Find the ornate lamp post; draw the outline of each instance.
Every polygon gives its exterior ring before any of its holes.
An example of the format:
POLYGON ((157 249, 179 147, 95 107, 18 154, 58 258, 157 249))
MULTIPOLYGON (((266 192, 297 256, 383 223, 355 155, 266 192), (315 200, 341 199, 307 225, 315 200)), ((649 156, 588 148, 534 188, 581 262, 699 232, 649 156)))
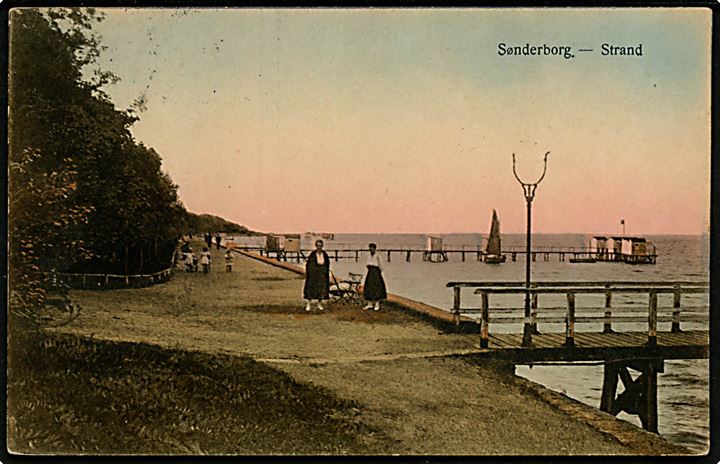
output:
POLYGON ((545 153, 543 173, 535 183, 526 183, 521 180, 517 174, 515 164, 515 155, 513 152, 513 174, 522 187, 526 201, 527 209, 527 225, 526 248, 526 274, 525 285, 526 289, 524 309, 524 316, 525 320, 524 324, 522 346, 527 347, 532 347, 532 333, 533 329, 531 323, 530 283, 531 257, 531 214, 532 204, 537 186, 543 179, 546 173, 547 163, 547 158, 550 152, 545 153))

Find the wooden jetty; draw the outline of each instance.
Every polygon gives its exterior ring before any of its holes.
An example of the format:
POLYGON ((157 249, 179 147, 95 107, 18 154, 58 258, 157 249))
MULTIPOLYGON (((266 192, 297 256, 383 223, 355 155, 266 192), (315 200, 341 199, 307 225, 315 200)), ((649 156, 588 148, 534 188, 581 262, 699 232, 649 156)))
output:
MULTIPOLYGON (((483 262, 493 255, 484 250, 479 246, 446 247, 441 250, 429 251, 425 248, 413 247, 378 248, 378 252, 388 261, 398 256, 408 262, 412 260, 412 255, 420 255, 423 261, 436 261, 443 262, 448 261, 450 256, 460 257, 461 262, 471 259, 483 262)), ((578 247, 559 248, 555 247, 533 247, 530 255, 533 262, 539 260, 546 261, 557 260, 561 262, 571 259, 577 261, 587 261, 591 258, 597 261, 616 262, 623 262, 631 264, 654 264, 657 257, 656 255, 649 255, 642 260, 633 260, 614 253, 607 253, 603 255, 603 259, 597 259, 595 251, 590 248, 578 247)), ((291 251, 279 249, 274 250, 258 246, 236 246, 235 249, 246 251, 254 251, 266 256, 284 261, 305 261, 312 250, 310 248, 291 251)), ((325 252, 336 261, 343 259, 354 259, 357 263, 364 254, 368 252, 367 248, 348 248, 325 249, 325 252)), ((528 252, 523 248, 512 247, 501 251, 503 255, 508 255, 512 261, 518 261, 518 255, 524 255, 528 252)))
MULTIPOLYGON (((399 257, 407 262, 411 261, 413 255, 420 255, 424 261, 430 261, 443 262, 448 261, 450 256, 460 257, 461 262, 471 259, 483 262, 492 257, 493 253, 489 253, 480 246, 455 246, 445 247, 441 250, 430 250, 418 247, 403 247, 379 248, 378 252, 389 262, 395 257, 399 257)), ((640 259, 633 259, 619 253, 605 252, 601 259, 597 257, 597 253, 594 249, 587 247, 533 247, 530 253, 532 262, 539 260, 546 261, 556 260, 563 262, 569 259, 579 262, 583 261, 589 262, 591 257, 597 261, 610 262, 623 262, 631 264, 655 264, 657 255, 648 255, 640 259)), ((312 249, 301 249, 292 251, 280 249, 270 249, 259 246, 236 246, 235 249, 257 252, 264 256, 272 257, 280 260, 301 262, 307 258, 312 249)), ((368 253, 367 248, 349 247, 339 247, 325 250, 329 256, 336 261, 347 259, 354 259, 357 263, 362 255, 368 253)), ((512 261, 517 261, 519 255, 526 255, 527 251, 522 247, 512 247, 501 251, 501 255, 508 255, 512 261)))
POLYGON ((536 282, 528 289, 523 282, 449 282, 446 286, 454 289, 453 313, 459 322, 460 315, 479 314, 480 333, 479 346, 482 356, 510 361, 514 364, 534 364, 560 362, 598 362, 605 364, 600 409, 615 415, 622 411, 639 416, 645 430, 657 433, 657 374, 663 372, 664 359, 707 359, 709 355, 709 302, 704 302, 709 292, 709 283, 680 281, 666 282, 616 282, 536 282), (532 312, 528 321, 524 316, 524 308, 519 306, 491 306, 491 298, 508 301, 508 296, 523 297, 530 292, 532 312), (523 334, 492 331, 492 327, 501 325, 521 328, 528 322, 534 330, 531 346, 523 345, 523 334), (469 289, 480 298, 480 307, 464 307, 461 300, 463 289, 469 289), (703 300, 702 304, 683 302, 683 295, 696 295, 695 300, 703 300), (696 330, 680 329, 683 323, 697 323, 696 330), (579 325, 593 326, 602 329, 575 330, 579 325), (564 328, 562 332, 552 331, 553 324, 564 328), (612 302, 620 299, 629 300, 614 306, 612 302), (647 299, 647 303, 637 304, 638 297, 647 299), (624 385, 624 391, 618 394, 618 384, 624 385), (583 300, 591 302, 590 306, 578 304, 583 300), (666 325, 666 330, 658 330, 658 324, 666 325), (639 373, 634 378, 631 371, 639 373), (646 330, 637 330, 642 325, 646 330))

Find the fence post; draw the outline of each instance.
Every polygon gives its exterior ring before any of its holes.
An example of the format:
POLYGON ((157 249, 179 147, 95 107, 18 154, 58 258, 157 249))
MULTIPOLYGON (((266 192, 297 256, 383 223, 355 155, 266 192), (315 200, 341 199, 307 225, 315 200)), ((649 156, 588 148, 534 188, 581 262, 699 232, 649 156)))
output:
POLYGON ((648 332, 648 345, 652 347, 656 346, 657 342, 657 293, 651 290, 649 296, 649 308, 648 323, 649 327, 648 332))
POLYGON ((460 312, 461 296, 460 292, 462 287, 456 286, 452 288, 454 292, 453 315, 456 326, 459 326, 460 322, 460 312))
POLYGON ((480 344, 481 348, 488 348, 489 344, 489 300, 487 291, 481 294, 482 298, 482 309, 481 318, 482 322, 481 329, 481 342, 480 344))
POLYGON ((673 296, 673 312, 672 314, 673 318, 671 326, 671 333, 677 333, 681 332, 680 325, 680 317, 681 297, 680 286, 675 284, 675 288, 673 296))
POLYGON ((566 339, 565 346, 570 347, 574 347, 574 335, 575 313, 575 293, 567 293, 567 307, 566 330, 566 339))
POLYGON ((605 316, 606 320, 604 324, 603 333, 612 333, 613 331, 611 326, 611 322, 612 312, 610 309, 612 306, 612 293, 610 289, 611 286, 608 284, 605 285, 606 290, 605 295, 605 309, 606 307, 605 316))

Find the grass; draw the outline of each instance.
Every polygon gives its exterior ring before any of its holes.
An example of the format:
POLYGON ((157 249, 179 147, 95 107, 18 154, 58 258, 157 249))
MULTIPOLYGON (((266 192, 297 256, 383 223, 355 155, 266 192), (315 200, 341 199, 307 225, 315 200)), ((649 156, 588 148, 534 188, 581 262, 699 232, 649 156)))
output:
POLYGON ((65 335, 28 334, 12 347, 8 377, 8 444, 11 451, 20 453, 99 454, 361 454, 371 452, 357 437, 375 435, 357 420, 360 411, 355 403, 338 399, 323 389, 299 384, 283 373, 247 358, 162 349, 151 345, 92 340, 65 335))

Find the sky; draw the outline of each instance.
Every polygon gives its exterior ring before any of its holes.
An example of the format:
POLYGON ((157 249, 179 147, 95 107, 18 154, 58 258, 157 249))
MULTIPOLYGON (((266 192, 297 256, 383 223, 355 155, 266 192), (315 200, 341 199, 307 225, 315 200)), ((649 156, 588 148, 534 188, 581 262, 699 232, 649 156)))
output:
POLYGON ((534 182, 542 173, 544 153, 549 152, 546 174, 532 204, 534 233, 619 233, 624 218, 628 235, 697 234, 709 231, 710 139, 710 10, 672 9, 407 9, 338 10, 334 9, 102 9, 107 18, 95 28, 106 48, 99 65, 116 73, 122 81, 106 89, 118 108, 125 109, 141 96, 146 105, 132 129, 135 138, 158 151, 188 210, 214 214, 257 230, 269 232, 347 232, 488 233, 493 209, 497 209, 503 233, 525 232, 526 200, 512 172, 513 152, 522 181, 534 182), (575 56, 499 56, 497 44, 571 46, 575 56), (601 45, 642 46, 643 56, 601 56, 601 45))

